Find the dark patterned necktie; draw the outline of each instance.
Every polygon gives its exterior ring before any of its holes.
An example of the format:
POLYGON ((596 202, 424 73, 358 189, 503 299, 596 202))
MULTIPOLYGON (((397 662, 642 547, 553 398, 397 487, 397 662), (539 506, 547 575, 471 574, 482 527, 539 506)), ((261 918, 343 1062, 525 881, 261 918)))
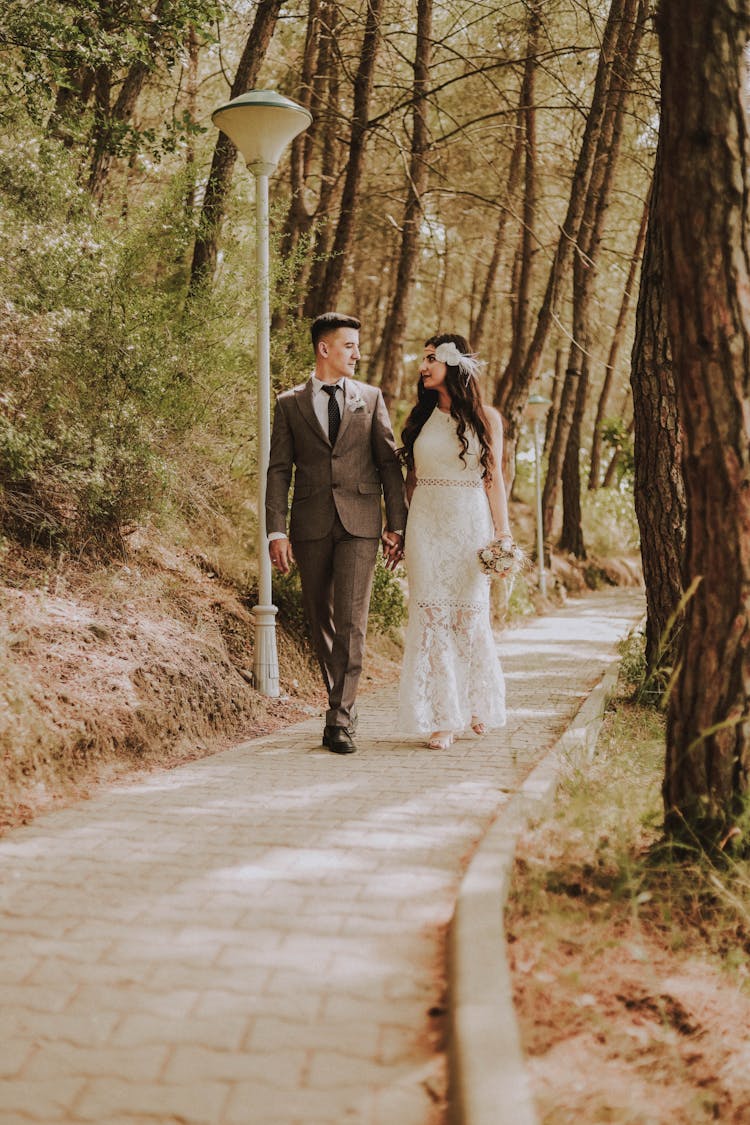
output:
POLYGON ((332 446, 335 444, 339 429, 341 420, 341 415, 336 396, 336 386, 330 386, 324 385, 323 389, 329 397, 328 412, 329 439, 332 446))

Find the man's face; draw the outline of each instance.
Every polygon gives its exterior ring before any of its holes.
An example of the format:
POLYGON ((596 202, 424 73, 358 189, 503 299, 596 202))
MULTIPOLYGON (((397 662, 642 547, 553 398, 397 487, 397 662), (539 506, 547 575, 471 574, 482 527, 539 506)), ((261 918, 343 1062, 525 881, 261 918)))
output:
POLYGON ((347 376, 352 378, 355 372, 356 364, 360 357, 359 346, 359 331, 352 328, 339 328, 320 340, 319 347, 320 355, 325 361, 329 371, 336 379, 347 376))

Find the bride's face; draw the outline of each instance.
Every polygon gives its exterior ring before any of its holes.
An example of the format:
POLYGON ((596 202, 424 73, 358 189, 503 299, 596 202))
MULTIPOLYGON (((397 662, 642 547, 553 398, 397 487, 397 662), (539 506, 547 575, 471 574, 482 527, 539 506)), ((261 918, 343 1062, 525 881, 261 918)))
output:
POLYGON ((423 381, 423 385, 426 389, 437 390, 444 385, 447 372, 447 365, 436 358, 435 354, 435 350, 433 346, 429 346, 424 349, 424 353, 421 365, 419 371, 423 381))

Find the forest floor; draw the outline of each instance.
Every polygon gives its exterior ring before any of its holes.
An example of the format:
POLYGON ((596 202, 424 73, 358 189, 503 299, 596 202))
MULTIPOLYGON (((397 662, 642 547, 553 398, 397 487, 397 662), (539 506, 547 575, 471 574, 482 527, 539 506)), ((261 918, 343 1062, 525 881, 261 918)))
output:
POLYGON ((676 853, 661 838, 660 782, 663 771, 663 715, 619 699, 606 716, 594 761, 581 773, 572 770, 558 793, 555 814, 542 825, 530 828, 520 839, 506 919, 516 1006, 532 1089, 542 1124, 695 1125, 716 1121, 745 1125, 750 1115, 750 864, 728 860, 716 866, 691 849, 676 853))

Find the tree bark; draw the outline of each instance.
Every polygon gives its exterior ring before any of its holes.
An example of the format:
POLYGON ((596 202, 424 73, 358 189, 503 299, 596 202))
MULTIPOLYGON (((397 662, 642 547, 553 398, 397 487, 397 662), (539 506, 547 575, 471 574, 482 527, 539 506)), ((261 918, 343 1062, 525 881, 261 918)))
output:
POLYGON ((750 287, 750 240, 747 42, 750 35, 749 0, 661 0, 658 27, 662 56, 662 151, 659 217, 664 235, 667 317, 679 411, 684 433, 684 479, 687 510, 687 530, 684 575, 686 587, 698 586, 686 605, 679 666, 669 703, 664 797, 667 827, 715 845, 721 841, 746 806, 750 765, 750 287))
POLYGON ((477 352, 481 349, 489 311, 505 244, 505 233, 508 217, 516 195, 523 162, 522 158, 525 132, 523 113, 523 87, 516 123, 516 137, 511 155, 503 205, 499 213, 492 251, 475 320, 471 332, 471 344, 477 352))
POLYGON ((588 488, 593 491, 600 486, 602 454, 602 428, 606 415, 620 351, 623 343, 632 294, 634 290, 636 275, 643 255, 649 211, 649 199, 644 205, 635 247, 631 260, 629 270, 605 368, 605 374, 598 401, 592 441, 588 488))
MULTIPOLYGON (((212 280, 216 267, 218 243, 238 150, 225 133, 219 131, 205 192, 198 230, 194 246, 189 285, 189 296, 193 296, 202 285, 212 280)), ((283 0, 260 0, 230 91, 230 100, 253 88, 273 34, 283 0)))
MULTIPOLYGON (((187 42, 188 65, 186 81, 186 110, 191 124, 195 125, 197 118, 199 42, 195 27, 191 26, 188 33, 187 42)), ((192 221, 196 205, 196 156, 194 135, 188 136, 185 154, 186 178, 185 209, 188 220, 192 221)))
POLYGON ((555 359, 553 381, 551 392, 551 403, 548 410, 545 428, 544 453, 548 454, 553 440, 558 418, 564 380, 564 371, 565 353, 563 347, 557 347, 555 351, 555 359))
POLYGON ((412 133, 406 204, 402 224, 402 237, 393 298, 385 324, 381 389, 386 405, 389 409, 400 394, 403 375, 403 341, 409 312, 419 245, 419 233, 422 214, 422 196, 427 185, 429 169, 427 158, 429 147, 426 94, 428 89, 432 30, 432 0, 417 0, 417 33, 414 63, 412 133))
MULTIPOLYGON (((311 104, 311 111, 323 105, 323 93, 325 89, 325 110, 324 114, 327 126, 323 132, 323 146, 320 159, 321 187, 313 219, 315 226, 314 244, 310 254, 311 262, 305 287, 306 295, 301 304, 300 314, 311 318, 317 315, 317 294, 323 288, 331 244, 339 168, 338 154, 339 144, 334 123, 339 115, 339 63, 336 52, 335 40, 338 17, 338 5, 327 4, 322 24, 318 60, 313 88, 315 95, 311 104)), ((305 176, 310 173, 310 150, 305 147, 305 176)))
POLYGON ((290 172, 291 200, 283 228, 280 249, 281 257, 288 257, 294 250, 301 234, 308 230, 313 217, 305 205, 304 194, 306 180, 311 164, 313 144, 320 120, 320 96, 319 91, 321 76, 316 71, 316 59, 320 59, 321 23, 321 0, 309 0, 308 15, 302 66, 297 94, 299 104, 312 111, 313 99, 315 103, 315 110, 310 128, 294 138, 291 143, 290 172))
POLYGON ((521 104, 524 132, 524 189, 522 221, 518 252, 520 267, 518 271, 518 282, 516 287, 514 329, 509 359, 503 377, 503 383, 511 386, 516 383, 528 344, 530 317, 530 301, 533 277, 533 267, 536 250, 535 228, 536 224, 536 164, 537 160, 535 86, 541 19, 538 4, 529 4, 528 15, 527 54, 521 94, 521 104))
POLYGON ((354 84, 352 123, 346 175, 341 201, 340 213, 332 248, 321 286, 310 284, 304 308, 305 315, 311 317, 327 310, 335 309, 341 292, 348 253, 350 249, 364 163, 364 153, 369 121, 369 110, 375 65, 380 38, 380 21, 384 0, 368 0, 366 22, 359 65, 354 84))
POLYGON ((646 640, 646 659, 649 672, 661 674, 664 669, 667 680, 675 658, 675 630, 667 637, 667 625, 681 598, 686 508, 681 466, 682 444, 664 298, 664 264, 663 227, 660 211, 662 148, 660 143, 657 153, 636 317, 635 335, 631 365, 631 383, 633 394, 635 449, 635 506, 639 526, 647 605, 646 640))

